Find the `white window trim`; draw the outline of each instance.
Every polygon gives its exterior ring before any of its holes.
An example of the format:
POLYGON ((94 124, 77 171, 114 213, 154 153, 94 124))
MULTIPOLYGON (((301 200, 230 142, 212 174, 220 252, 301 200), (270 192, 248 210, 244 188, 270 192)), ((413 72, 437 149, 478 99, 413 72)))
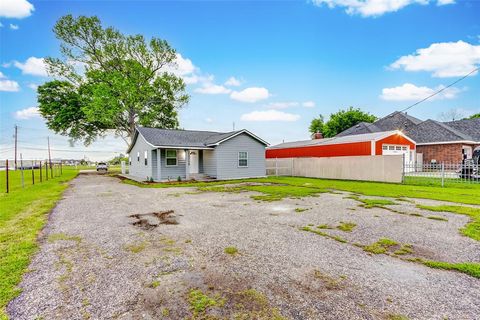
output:
POLYGON ((240 151, 238 152, 237 167, 240 168, 248 168, 249 158, 248 151, 240 151), (240 166, 240 160, 247 160, 247 165, 245 166, 240 166), (246 153, 246 159, 244 158, 240 159, 240 153, 246 153))
POLYGON ((144 165, 147 166, 148 166, 148 151, 144 151, 144 165))
POLYGON ((178 150, 176 149, 166 149, 165 152, 165 167, 177 167, 178 165, 178 150), (172 157, 167 157, 168 151, 175 151, 176 155, 175 157, 176 161, 176 164, 174 165, 168 165, 167 163, 167 159, 175 159, 172 157))
POLYGON ((140 162, 140 153, 141 152, 137 151, 137 162, 140 162))

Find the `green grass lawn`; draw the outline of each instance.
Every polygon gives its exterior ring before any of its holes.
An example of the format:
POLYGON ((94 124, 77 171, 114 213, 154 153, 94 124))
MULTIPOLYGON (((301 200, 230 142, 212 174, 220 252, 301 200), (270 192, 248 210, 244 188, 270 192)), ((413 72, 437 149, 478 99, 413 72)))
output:
MULTIPOLYGON (((13 187, 8 195, 2 189, 0 193, 0 319, 7 319, 5 308, 8 302, 21 292, 17 285, 21 280, 22 276, 27 270, 31 258, 37 249, 37 235, 46 223, 48 214, 55 205, 68 185, 67 182, 76 176, 78 171, 73 168, 64 168, 62 176, 32 185, 26 183, 25 189, 21 189, 20 178, 20 171, 11 171, 11 175, 13 187)), ((5 174, 1 171, 0 176, 5 174)), ((4 183, 4 178, 0 181, 4 183)))
POLYGON ((209 182, 182 182, 160 183, 140 183, 130 180, 123 180, 124 183, 150 188, 187 187, 200 187, 203 191, 239 191, 243 190, 256 191, 265 194, 261 196, 257 196, 258 200, 267 200, 272 201, 279 200, 286 197, 299 197, 313 195, 331 190, 340 190, 370 196, 379 196, 397 198, 407 197, 410 198, 420 198, 468 204, 480 204, 480 185, 474 184, 452 186, 443 188, 438 186, 397 184, 389 183, 337 180, 331 180, 311 178, 295 177, 269 177, 267 178, 247 179, 209 182), (231 188, 223 188, 222 185, 243 183, 241 182, 248 182, 271 183, 275 185, 263 185, 257 186, 247 185, 238 187, 234 190, 231 188))

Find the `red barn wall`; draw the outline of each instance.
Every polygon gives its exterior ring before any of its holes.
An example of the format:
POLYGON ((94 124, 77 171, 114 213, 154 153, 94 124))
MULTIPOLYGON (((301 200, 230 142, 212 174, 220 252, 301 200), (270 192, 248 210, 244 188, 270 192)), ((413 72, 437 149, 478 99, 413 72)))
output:
POLYGON ((266 149, 266 158, 284 158, 307 157, 328 157, 351 156, 371 155, 371 144, 370 140, 365 142, 361 142, 338 144, 313 146, 297 147, 278 149, 266 149))
POLYGON ((404 145, 408 145, 410 146, 410 150, 414 150, 415 148, 415 144, 403 136, 399 134, 394 134, 392 135, 387 137, 376 142, 375 150, 375 154, 378 155, 382 155, 382 146, 383 144, 404 145))

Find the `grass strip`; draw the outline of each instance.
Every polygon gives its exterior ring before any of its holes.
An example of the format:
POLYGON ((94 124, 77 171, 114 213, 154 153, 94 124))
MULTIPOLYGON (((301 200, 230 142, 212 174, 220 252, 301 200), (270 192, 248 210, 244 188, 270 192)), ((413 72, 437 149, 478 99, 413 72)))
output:
MULTIPOLYGON (((0 315, 0 319, 8 319, 5 310, 7 303, 22 292, 17 286, 26 271, 32 256, 38 248, 37 239, 38 234, 45 224, 49 213, 61 197, 63 192, 68 186, 67 182, 75 177, 79 171, 63 167, 63 176, 27 186, 23 189, 17 189, 8 194, 0 192, 0 315)), ((12 171, 12 175, 20 173, 12 171)))

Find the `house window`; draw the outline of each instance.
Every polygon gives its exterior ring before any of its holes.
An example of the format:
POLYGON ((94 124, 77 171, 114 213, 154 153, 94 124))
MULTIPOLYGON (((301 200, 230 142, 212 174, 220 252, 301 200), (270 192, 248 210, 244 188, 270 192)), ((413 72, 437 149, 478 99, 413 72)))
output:
POLYGON ((131 165, 131 157, 129 157, 129 165, 131 165))
POLYGON ((248 152, 245 152, 243 151, 238 153, 238 166, 241 167, 248 167, 248 152))
POLYGON ((388 150, 388 147, 385 145, 383 145, 382 148, 384 150, 388 150))
POLYGON ((145 165, 148 165, 148 151, 145 151, 144 154, 144 159, 145 165))
POLYGON ((137 162, 141 161, 140 160, 140 152, 137 152, 137 162))
POLYGON ((177 150, 166 150, 166 166, 177 166, 177 150))
POLYGON ((388 146, 389 150, 395 150, 395 147, 393 146, 388 146))
POLYGON ((401 146, 396 146, 396 150, 402 150, 401 146))

